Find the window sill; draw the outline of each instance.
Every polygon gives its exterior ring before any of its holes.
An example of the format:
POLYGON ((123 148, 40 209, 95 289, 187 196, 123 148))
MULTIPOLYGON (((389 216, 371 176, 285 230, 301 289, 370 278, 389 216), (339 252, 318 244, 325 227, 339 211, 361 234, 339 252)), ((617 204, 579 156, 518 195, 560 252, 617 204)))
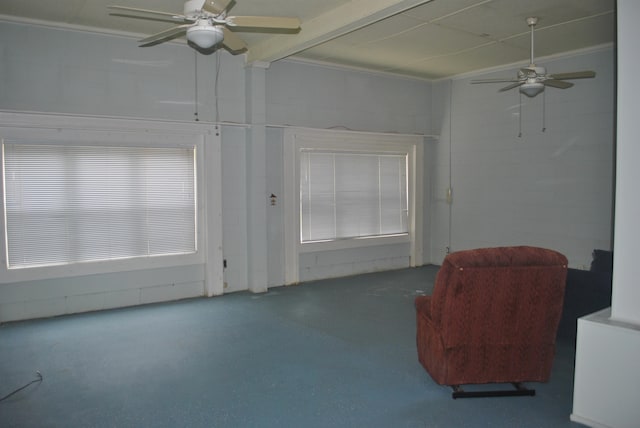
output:
POLYGON ((152 270, 158 268, 204 264, 204 259, 201 251, 192 254, 144 257, 127 259, 79 263, 64 265, 7 269, 5 265, 0 267, 2 277, 0 284, 45 280, 51 279, 106 274, 131 271, 152 270))
POLYGON ((396 235, 392 235, 379 237, 369 237, 345 239, 326 241, 321 241, 301 243, 298 244, 298 252, 301 253, 328 251, 344 249, 370 247, 375 246, 401 244, 406 243, 410 243, 410 236, 407 234, 400 234, 396 235))

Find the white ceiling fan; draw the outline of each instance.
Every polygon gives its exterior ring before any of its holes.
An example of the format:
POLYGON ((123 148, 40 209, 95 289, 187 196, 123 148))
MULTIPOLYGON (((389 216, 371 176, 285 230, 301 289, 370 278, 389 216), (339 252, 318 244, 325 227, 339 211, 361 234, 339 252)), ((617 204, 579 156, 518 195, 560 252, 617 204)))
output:
POLYGON ((539 19, 535 17, 528 17, 526 21, 531 33, 531 41, 530 62, 529 66, 521 68, 518 72, 517 77, 512 79, 507 78, 487 79, 472 80, 471 83, 475 84, 480 83, 491 83, 512 82, 511 84, 498 90, 501 92, 519 87, 520 92, 532 98, 544 90, 545 86, 549 86, 562 89, 571 88, 574 84, 563 80, 590 78, 595 77, 595 72, 591 71, 582 71, 551 74, 547 74, 545 67, 537 66, 534 62, 534 29, 539 19))
POLYGON ((233 0, 188 0, 184 2, 183 14, 179 14, 113 5, 107 7, 114 11, 112 15, 173 22, 181 24, 139 40, 142 47, 149 46, 161 43, 180 36, 186 33, 187 40, 202 50, 208 50, 221 44, 232 53, 239 53, 247 48, 246 43, 229 29, 234 28, 245 28, 254 31, 274 31, 283 30, 294 31, 300 29, 300 22, 298 18, 290 17, 248 16, 228 16, 227 13, 234 2, 233 0))

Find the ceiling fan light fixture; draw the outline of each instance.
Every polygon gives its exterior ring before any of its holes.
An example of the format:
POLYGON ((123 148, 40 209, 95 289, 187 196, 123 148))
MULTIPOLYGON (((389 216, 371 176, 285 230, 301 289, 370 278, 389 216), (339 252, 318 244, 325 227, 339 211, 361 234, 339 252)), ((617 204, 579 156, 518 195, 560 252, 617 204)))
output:
POLYGON ((195 25, 188 28, 186 36, 188 40, 203 49, 208 49, 223 41, 224 36, 223 31, 218 26, 206 25, 195 25))
POLYGON ((529 82, 522 84, 520 87, 520 92, 523 93, 529 97, 534 97, 540 93, 544 90, 544 84, 540 82, 536 82, 528 83, 529 82))

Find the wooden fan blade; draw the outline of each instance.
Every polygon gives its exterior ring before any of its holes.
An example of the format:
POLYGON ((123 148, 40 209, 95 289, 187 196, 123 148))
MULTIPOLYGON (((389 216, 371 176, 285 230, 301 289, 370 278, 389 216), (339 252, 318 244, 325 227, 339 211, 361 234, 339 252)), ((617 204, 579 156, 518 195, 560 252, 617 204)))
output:
POLYGON ((193 24, 185 24, 179 26, 173 27, 158 33, 152 35, 138 41, 141 43, 140 47, 144 47, 156 44, 170 38, 176 37, 182 33, 193 24))
POLYGON ((574 84, 569 82, 565 82, 560 80, 552 79, 548 79, 543 82, 545 84, 544 85, 558 88, 562 89, 566 89, 571 87, 575 85, 574 84))
POLYGON ((232 52, 236 52, 244 50, 248 47, 247 46, 244 41, 228 29, 223 27, 223 31, 224 35, 223 42, 224 46, 228 48, 232 52))
POLYGON ((521 82, 521 80, 519 79, 505 78, 498 78, 494 79, 483 79, 473 80, 469 83, 475 84, 488 83, 494 83, 515 82, 521 82))
POLYGON ((596 73, 592 71, 580 71, 578 72, 574 72, 560 73, 549 75, 547 76, 551 79, 558 80, 577 79, 586 78, 591 78, 595 77, 596 73))
POLYGON ((517 82, 507 86, 500 89, 499 92, 502 92, 510 90, 519 86, 523 84, 525 82, 523 81, 519 81, 517 82))
POLYGON ((202 8, 206 11, 215 15, 218 15, 224 12, 229 6, 232 0, 206 0, 204 3, 202 8))
POLYGON ((189 20, 185 16, 177 14, 151 10, 127 7, 123 6, 111 5, 106 7, 108 8, 117 11, 125 12, 124 16, 135 18, 148 19, 158 19, 168 21, 178 22, 182 23, 189 20), (130 13, 138 14, 140 16, 125 14, 130 13))
POLYGON ((290 29, 294 30, 300 28, 300 21, 298 18, 290 17, 278 17, 256 16, 230 16, 226 18, 227 25, 234 27, 266 28, 277 29, 290 29))

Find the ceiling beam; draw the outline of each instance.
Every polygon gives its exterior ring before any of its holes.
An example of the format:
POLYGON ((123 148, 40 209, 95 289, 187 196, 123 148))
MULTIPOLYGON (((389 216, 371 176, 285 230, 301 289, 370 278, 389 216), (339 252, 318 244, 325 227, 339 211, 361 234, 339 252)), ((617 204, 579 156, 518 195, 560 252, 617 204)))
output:
POLYGON ((246 55, 247 64, 252 64, 258 62, 265 62, 269 63, 290 56, 381 20, 426 3, 433 0, 352 0, 332 10, 301 23, 301 31, 295 35, 279 35, 271 37, 256 45, 250 47, 246 55))

